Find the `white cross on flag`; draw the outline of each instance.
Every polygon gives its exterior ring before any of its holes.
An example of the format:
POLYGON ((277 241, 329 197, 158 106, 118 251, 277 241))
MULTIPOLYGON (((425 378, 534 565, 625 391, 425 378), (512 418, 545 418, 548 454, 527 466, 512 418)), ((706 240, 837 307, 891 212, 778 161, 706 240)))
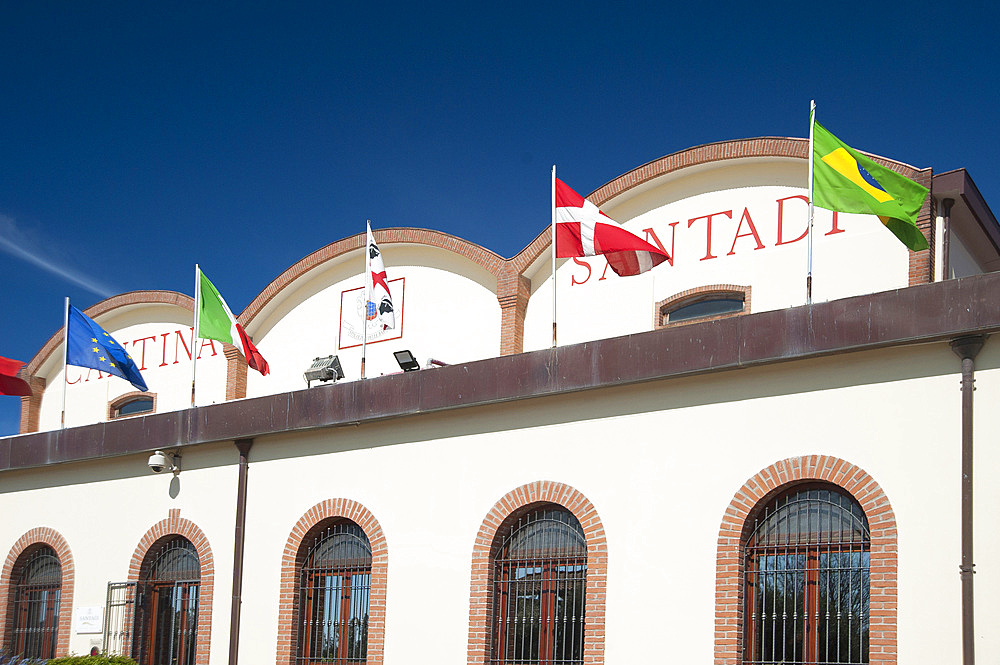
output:
POLYGON ((560 180, 556 178, 556 254, 558 258, 604 255, 612 269, 620 276, 631 276, 645 272, 670 258, 666 252, 630 232, 600 211, 595 205, 581 196, 560 180))

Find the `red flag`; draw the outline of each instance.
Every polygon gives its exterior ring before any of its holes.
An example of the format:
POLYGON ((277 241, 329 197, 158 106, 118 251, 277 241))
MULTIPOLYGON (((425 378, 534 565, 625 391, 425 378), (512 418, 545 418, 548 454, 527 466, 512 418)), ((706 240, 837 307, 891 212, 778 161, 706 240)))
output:
POLYGON ((31 396, 32 392, 28 383, 16 376, 17 372, 24 364, 23 362, 1 357, 0 358, 0 394, 4 395, 21 396, 31 396))
POLYGON ((631 276, 645 272, 670 258, 667 253, 625 229, 560 180, 556 178, 556 254, 557 258, 604 255, 613 271, 621 276, 631 276))

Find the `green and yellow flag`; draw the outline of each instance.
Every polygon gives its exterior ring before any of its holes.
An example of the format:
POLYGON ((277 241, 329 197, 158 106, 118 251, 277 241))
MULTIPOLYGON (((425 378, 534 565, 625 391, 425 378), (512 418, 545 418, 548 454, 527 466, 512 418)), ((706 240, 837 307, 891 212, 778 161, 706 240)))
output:
POLYGON ((916 225, 917 216, 929 192, 927 188, 871 160, 845 144, 814 120, 813 143, 813 204, 834 211, 877 215, 891 232, 912 251, 928 249, 928 242, 916 225))

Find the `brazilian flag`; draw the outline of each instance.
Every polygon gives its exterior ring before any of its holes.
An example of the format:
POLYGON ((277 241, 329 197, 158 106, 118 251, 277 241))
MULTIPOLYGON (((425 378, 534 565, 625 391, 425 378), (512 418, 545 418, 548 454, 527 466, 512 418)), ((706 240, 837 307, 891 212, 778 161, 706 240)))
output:
POLYGON ((917 251, 928 248, 928 243, 916 224, 918 214, 929 192, 927 188, 871 160, 845 144, 814 120, 813 143, 813 201, 815 205, 834 211, 877 215, 889 230, 910 250, 917 251))

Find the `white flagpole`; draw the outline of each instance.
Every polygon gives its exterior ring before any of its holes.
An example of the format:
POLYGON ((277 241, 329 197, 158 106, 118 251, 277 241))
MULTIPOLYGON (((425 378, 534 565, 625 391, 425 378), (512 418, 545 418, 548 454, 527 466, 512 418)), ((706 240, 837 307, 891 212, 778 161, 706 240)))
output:
POLYGON ((362 320, 363 336, 363 341, 361 365, 361 379, 365 379, 366 343, 367 345, 367 310, 370 299, 369 287, 370 271, 370 248, 369 243, 370 219, 367 220, 366 233, 364 244, 365 252, 364 297, 362 320))
POLYGON ((70 302, 70 298, 66 296, 64 310, 64 343, 63 366, 63 390, 62 403, 61 422, 60 427, 65 429, 65 421, 66 405, 67 399, 66 395, 68 388, 68 378, 66 374, 67 370, 68 352, 68 318, 70 302))
POLYGON ((815 107, 816 108, 815 100, 811 100, 810 107, 810 120, 808 154, 808 247, 806 294, 806 304, 812 304, 812 270, 813 248, 813 183, 814 151, 813 147, 814 139, 815 107))
POLYGON ((551 175, 551 231, 552 239, 551 244, 552 266, 552 348, 557 347, 557 321, 556 298, 557 293, 556 284, 556 166, 553 164, 551 175))
POLYGON ((192 355, 192 372, 191 395, 191 407, 195 407, 195 390, 196 362, 198 354, 197 348, 199 336, 200 292, 200 268, 196 262, 195 269, 195 301, 191 351, 192 355))

